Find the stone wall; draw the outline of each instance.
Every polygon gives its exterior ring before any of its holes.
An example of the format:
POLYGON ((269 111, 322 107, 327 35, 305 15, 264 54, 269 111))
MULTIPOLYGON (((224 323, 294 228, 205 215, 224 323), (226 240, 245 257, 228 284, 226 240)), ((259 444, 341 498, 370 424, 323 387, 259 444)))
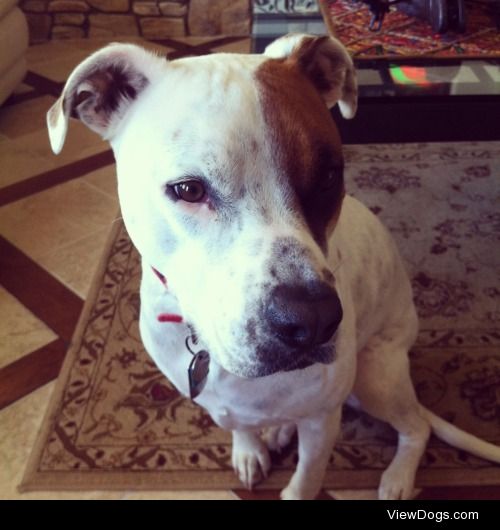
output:
POLYGON ((108 38, 128 36, 140 36, 150 39, 160 39, 186 36, 227 35, 248 35, 251 31, 251 0, 59 0, 20 0, 19 5, 26 15, 30 30, 30 43, 37 43, 52 39, 59 39, 89 37, 99 37, 108 38))
POLYGON ((317 13, 319 8, 318 5, 318 0, 254 0, 254 13, 265 14, 302 14, 317 13))

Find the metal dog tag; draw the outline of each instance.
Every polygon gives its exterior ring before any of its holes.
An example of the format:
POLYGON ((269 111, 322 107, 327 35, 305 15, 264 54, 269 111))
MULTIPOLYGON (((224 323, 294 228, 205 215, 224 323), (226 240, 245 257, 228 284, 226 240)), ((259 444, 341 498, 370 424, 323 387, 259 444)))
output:
POLYGON ((210 357, 208 352, 204 350, 201 350, 195 354, 189 366, 188 370, 190 397, 192 399, 196 398, 201 392, 206 384, 209 368, 210 357))

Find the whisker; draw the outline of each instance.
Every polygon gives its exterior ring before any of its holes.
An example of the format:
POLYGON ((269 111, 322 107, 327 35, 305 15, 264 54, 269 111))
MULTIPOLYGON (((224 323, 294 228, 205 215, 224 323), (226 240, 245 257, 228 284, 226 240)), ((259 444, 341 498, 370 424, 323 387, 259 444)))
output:
POLYGON ((345 260, 343 259, 339 261, 339 262, 332 271, 332 274, 335 274, 338 270, 345 262, 345 260))
POLYGON ((120 216, 118 217, 111 222, 111 224, 113 224, 117 222, 118 221, 123 220, 123 218, 124 217, 120 216))

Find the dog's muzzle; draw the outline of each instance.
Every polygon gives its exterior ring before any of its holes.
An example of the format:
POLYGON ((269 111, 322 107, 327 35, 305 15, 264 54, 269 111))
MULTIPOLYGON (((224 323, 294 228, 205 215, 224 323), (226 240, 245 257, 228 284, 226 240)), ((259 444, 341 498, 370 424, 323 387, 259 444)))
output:
POLYGON ((280 351, 270 359, 261 359, 264 363, 268 362, 273 365, 274 371, 301 368, 319 361, 325 363, 333 361, 333 346, 323 346, 331 340, 341 321, 343 315, 341 303, 335 290, 324 282, 312 282, 308 284, 281 284, 273 288, 267 300, 264 316, 270 335, 276 339, 280 351))

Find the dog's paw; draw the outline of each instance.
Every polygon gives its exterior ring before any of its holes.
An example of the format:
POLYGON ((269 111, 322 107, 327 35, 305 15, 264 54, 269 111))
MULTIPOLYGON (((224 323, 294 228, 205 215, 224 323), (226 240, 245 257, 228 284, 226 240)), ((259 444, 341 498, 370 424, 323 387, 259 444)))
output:
POLYGON ((287 423, 279 426, 265 428, 262 434, 262 438, 269 450, 279 452, 289 444, 295 432, 296 428, 295 424, 291 423, 287 423))
POLYGON ((271 466, 270 458, 268 450, 264 443, 256 436, 251 435, 233 435, 232 464, 234 470, 240 481, 244 484, 247 489, 251 490, 257 483, 266 478, 271 466))
POLYGON ((381 500, 403 500, 412 499, 414 488, 414 473, 410 472, 406 469, 402 469, 401 466, 390 466, 382 475, 378 491, 378 498, 381 500))
POLYGON ((297 491, 290 485, 289 485, 283 489, 280 494, 280 496, 281 500, 302 500, 303 498, 298 491, 297 491))
POLYGON ((315 498, 319 491, 319 487, 312 486, 304 484, 302 486, 292 479, 290 483, 281 491, 280 496, 281 500, 311 500, 315 498))

